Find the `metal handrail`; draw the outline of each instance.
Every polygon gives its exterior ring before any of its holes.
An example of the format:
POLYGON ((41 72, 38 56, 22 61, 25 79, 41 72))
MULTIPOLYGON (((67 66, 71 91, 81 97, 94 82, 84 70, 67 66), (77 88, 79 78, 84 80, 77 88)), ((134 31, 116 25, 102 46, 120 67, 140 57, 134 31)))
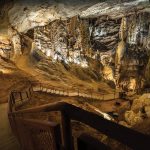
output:
POLYGON ((83 123, 93 128, 122 143, 134 149, 138 149, 140 150, 144 147, 149 145, 150 141, 150 136, 142 134, 143 133, 138 132, 126 127, 120 125, 110 121, 106 120, 102 117, 98 115, 91 112, 89 112, 80 108, 64 102, 56 102, 58 103, 49 104, 28 109, 18 111, 11 113, 12 115, 23 114, 34 113, 39 112, 43 112, 60 111, 62 114, 63 122, 64 126, 63 133, 65 141, 65 146, 67 150, 71 150, 72 145, 71 144, 71 127, 70 122, 71 120, 75 120, 83 123), (69 133, 69 129, 70 127, 70 131, 69 133))
POLYGON ((108 99, 112 100, 113 99, 119 98, 119 93, 121 92, 117 92, 115 91, 111 93, 105 94, 101 94, 98 92, 94 92, 93 89, 89 89, 88 91, 79 89, 80 88, 71 88, 67 89, 63 88, 63 89, 55 87, 50 85, 46 85, 46 86, 42 84, 39 82, 31 82, 31 84, 34 88, 34 86, 38 86, 40 89, 40 91, 43 91, 44 88, 46 91, 50 89, 56 91, 53 93, 60 95, 58 94, 62 92, 63 94, 64 92, 68 94, 66 95, 69 96, 73 93, 77 93, 76 96, 81 97, 93 99, 105 100, 108 99), (113 98, 108 98, 106 97, 110 96, 113 98))
MULTIPOLYGON (((150 140, 150 136, 144 134, 133 130, 115 123, 107 120, 103 118, 103 117, 91 112, 84 110, 83 109, 65 102, 58 102, 50 104, 48 104, 32 108, 30 108, 22 110, 17 110, 16 101, 15 97, 12 95, 18 91, 14 91, 10 93, 10 97, 8 102, 9 108, 8 115, 10 120, 10 124, 13 124, 13 125, 12 129, 15 134, 17 132, 15 127, 14 129, 15 122, 14 124, 15 119, 15 117, 20 116, 23 114, 35 113, 46 112, 58 111, 61 112, 62 128, 64 143, 64 148, 67 150, 72 150, 73 145, 72 144, 71 120, 75 120, 83 123, 87 125, 116 140, 130 147, 131 148, 139 150, 143 149, 143 147, 148 146, 149 146, 150 140)), ((33 91, 32 86, 27 90, 30 94, 28 98, 27 97, 27 101, 28 103, 31 99, 32 93, 33 91)), ((23 101, 22 100, 22 105, 24 105, 23 101)))

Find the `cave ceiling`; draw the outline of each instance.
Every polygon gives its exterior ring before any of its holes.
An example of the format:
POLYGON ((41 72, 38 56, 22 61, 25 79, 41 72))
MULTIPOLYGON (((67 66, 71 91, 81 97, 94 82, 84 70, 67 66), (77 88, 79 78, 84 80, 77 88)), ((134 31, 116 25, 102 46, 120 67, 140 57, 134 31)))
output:
POLYGON ((111 18, 120 18, 125 15, 127 15, 136 11, 137 13, 140 12, 144 11, 145 12, 149 12, 149 5, 146 4, 150 2, 147 0, 129 0, 123 1, 115 0, 111 1, 106 0, 100 1, 102 0, 80 0, 82 1, 76 0, 71 0, 67 1, 61 0, 46 0, 42 1, 38 0, 33 1, 29 0, 17 0, 19 1, 14 1, 14 4, 10 10, 9 8, 8 15, 9 21, 12 26, 20 32, 27 32, 28 30, 37 26, 43 26, 49 23, 50 22, 61 18, 63 20, 69 18, 73 16, 78 15, 82 18, 90 18, 94 17, 103 16, 105 15, 111 18))

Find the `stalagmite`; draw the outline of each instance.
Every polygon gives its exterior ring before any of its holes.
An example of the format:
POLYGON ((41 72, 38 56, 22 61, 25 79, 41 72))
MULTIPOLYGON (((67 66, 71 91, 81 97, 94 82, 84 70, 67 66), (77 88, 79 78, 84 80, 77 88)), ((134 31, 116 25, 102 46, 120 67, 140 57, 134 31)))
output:
POLYGON ((11 39, 14 53, 13 58, 12 58, 14 61, 22 54, 21 49, 21 41, 20 36, 17 32, 17 31, 10 27, 8 31, 9 38, 11 39))
POLYGON ((123 57, 126 50, 126 46, 127 30, 127 18, 123 17, 121 22, 120 31, 120 40, 121 40, 118 44, 116 51, 115 62, 115 80, 116 86, 120 86, 117 84, 119 84, 120 72, 119 73, 121 65, 121 61, 123 57))

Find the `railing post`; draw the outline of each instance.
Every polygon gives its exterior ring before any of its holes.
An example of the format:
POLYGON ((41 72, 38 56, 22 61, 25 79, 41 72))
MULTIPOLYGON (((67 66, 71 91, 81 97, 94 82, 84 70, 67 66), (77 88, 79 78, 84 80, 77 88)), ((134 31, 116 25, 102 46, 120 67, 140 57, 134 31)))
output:
POLYGON ((23 100, 22 95, 22 94, 23 93, 19 92, 21 100, 22 101, 23 100))
POLYGON ((13 104, 15 104, 15 100, 14 93, 12 93, 12 98, 13 104))
POLYGON ((78 89, 78 97, 79 95, 79 87, 78 89))
POLYGON ((64 149, 67 150, 73 150, 72 138, 71 127, 71 123, 70 119, 68 115, 65 111, 61 111, 61 115, 62 127, 63 137, 63 141, 64 149))
POLYGON ((42 92, 42 86, 40 82, 40 88, 42 92))
POLYGON ((30 87, 29 89, 30 97, 31 97, 33 89, 33 87, 30 87))
POLYGON ((29 99, 28 91, 26 91, 26 97, 29 99))
POLYGON ((29 92, 30 98, 33 92, 33 86, 32 84, 30 88, 29 86, 29 92))
POLYGON ((115 100, 116 93, 115 91, 114 94, 114 98, 115 100))

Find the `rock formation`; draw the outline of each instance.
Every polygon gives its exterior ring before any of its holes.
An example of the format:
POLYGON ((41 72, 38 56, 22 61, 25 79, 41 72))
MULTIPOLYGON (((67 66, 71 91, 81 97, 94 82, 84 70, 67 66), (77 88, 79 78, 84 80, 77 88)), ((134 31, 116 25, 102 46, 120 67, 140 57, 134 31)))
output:
POLYGON ((10 40, 6 37, 4 37, 0 36, 0 56, 4 57, 5 58, 10 58, 11 56, 11 44, 10 40))
POLYGON ((24 42, 24 36, 29 38, 32 46, 30 52, 33 56, 36 54, 41 55, 54 62, 58 61, 65 65, 76 64, 87 69, 90 66, 91 60, 98 62, 100 67, 96 72, 106 80, 113 82, 116 86, 116 88, 129 91, 135 91, 144 87, 145 83, 149 84, 145 77, 149 78, 149 62, 148 64, 150 45, 150 28, 149 24, 150 20, 149 3, 147 0, 127 1, 123 1, 120 3, 116 4, 117 1, 111 2, 96 3, 94 0, 91 4, 88 0, 84 3, 80 2, 80 7, 78 3, 74 2, 74 6, 72 6, 70 1, 64 3, 67 5, 52 1, 34 4, 29 4, 24 2, 24 6, 20 4, 23 2, 13 4, 15 5, 9 10, 8 15, 10 24, 9 33, 12 46, 11 50, 14 52, 13 60, 17 59, 17 57, 23 53, 23 47, 27 46, 24 42))

